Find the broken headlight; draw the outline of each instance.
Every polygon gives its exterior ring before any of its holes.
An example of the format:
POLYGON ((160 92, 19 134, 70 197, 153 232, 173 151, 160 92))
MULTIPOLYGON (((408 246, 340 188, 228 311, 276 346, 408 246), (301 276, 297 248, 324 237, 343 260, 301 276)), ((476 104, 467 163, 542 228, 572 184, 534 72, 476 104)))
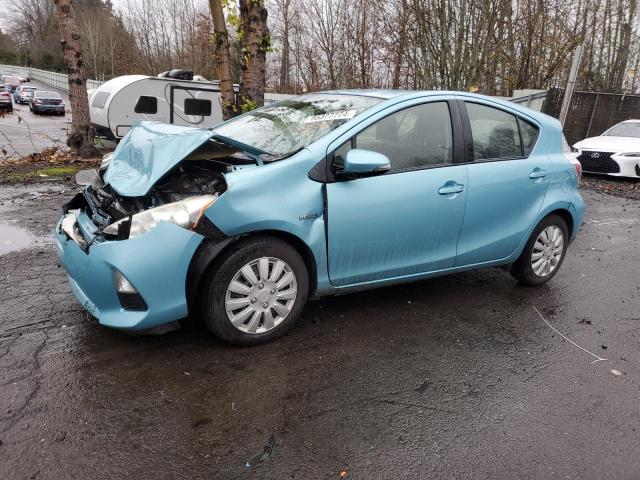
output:
POLYGON ((164 221, 174 224, 183 228, 193 230, 196 226, 207 208, 215 202, 218 197, 217 195, 211 195, 193 196, 177 202, 167 204, 138 213, 120 220, 108 226, 104 230, 105 234, 117 236, 122 236, 122 230, 130 223, 129 227, 128 238, 133 238, 141 235, 155 228, 159 222, 164 221))

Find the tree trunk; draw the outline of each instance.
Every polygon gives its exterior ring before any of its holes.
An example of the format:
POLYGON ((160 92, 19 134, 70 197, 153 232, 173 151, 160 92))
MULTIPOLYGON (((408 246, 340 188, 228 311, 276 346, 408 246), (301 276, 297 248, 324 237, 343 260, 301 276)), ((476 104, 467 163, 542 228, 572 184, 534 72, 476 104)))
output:
POLYGON ((67 139, 67 145, 78 155, 85 158, 96 156, 97 152, 94 141, 95 137, 95 131, 91 124, 86 83, 86 74, 80 44, 75 12, 71 0, 53 0, 56 16, 60 31, 65 64, 67 69, 69 88, 69 97, 72 113, 71 129, 67 139))
POLYGON ((221 92, 223 119, 228 119, 235 115, 236 111, 236 105, 232 77, 231 57, 230 53, 229 38, 222 5, 220 0, 209 0, 209 4, 214 26, 214 54, 215 66, 218 76, 221 92))
POLYGON ((290 0, 284 0, 282 3, 283 27, 282 49, 280 71, 280 89, 281 93, 288 93, 289 91, 290 47, 289 33, 290 15, 289 8, 290 0))
POLYGON ((259 107, 264 104, 266 52, 270 45, 270 34, 267 25, 267 18, 268 14, 263 0, 239 0, 242 35, 241 39, 242 51, 242 57, 240 87, 240 102, 243 112, 259 107))

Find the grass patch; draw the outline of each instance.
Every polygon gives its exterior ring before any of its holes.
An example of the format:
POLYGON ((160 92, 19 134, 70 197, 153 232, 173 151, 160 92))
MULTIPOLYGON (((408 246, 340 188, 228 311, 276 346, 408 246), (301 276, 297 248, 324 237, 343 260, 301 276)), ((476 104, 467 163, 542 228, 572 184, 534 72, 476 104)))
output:
POLYGON ((37 168, 16 168, 15 167, 0 168, 0 181, 13 182, 19 182, 47 180, 56 180, 75 175, 76 172, 81 169, 81 166, 52 166, 37 168))

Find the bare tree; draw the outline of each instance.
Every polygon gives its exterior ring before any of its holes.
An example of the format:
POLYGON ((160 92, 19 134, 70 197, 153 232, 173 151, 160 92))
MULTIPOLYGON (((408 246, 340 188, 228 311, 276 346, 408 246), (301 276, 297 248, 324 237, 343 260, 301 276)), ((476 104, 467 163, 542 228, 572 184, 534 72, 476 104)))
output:
POLYGON ((94 142, 95 132, 90 120, 88 97, 86 85, 86 74, 80 44, 80 37, 76 20, 75 11, 71 0, 53 0, 61 36, 61 42, 65 63, 67 68, 69 87, 69 96, 72 112, 71 130, 68 136, 67 143, 77 155, 87 158, 96 155, 96 150, 94 142))
POLYGON ((236 107, 232 76, 232 70, 229 37, 222 5, 220 0, 209 0, 209 4, 214 26, 214 56, 216 68, 220 85, 222 104, 223 118, 227 119, 235 115, 236 107))

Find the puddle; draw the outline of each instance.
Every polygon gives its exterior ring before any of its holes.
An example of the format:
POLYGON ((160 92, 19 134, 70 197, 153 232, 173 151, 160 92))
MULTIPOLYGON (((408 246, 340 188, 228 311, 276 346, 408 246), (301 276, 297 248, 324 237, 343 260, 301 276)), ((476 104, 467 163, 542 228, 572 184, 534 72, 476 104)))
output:
POLYGON ((25 230, 12 226, 4 224, 0 224, 0 255, 3 255, 13 251, 21 250, 31 245, 34 241, 33 237, 25 230))

